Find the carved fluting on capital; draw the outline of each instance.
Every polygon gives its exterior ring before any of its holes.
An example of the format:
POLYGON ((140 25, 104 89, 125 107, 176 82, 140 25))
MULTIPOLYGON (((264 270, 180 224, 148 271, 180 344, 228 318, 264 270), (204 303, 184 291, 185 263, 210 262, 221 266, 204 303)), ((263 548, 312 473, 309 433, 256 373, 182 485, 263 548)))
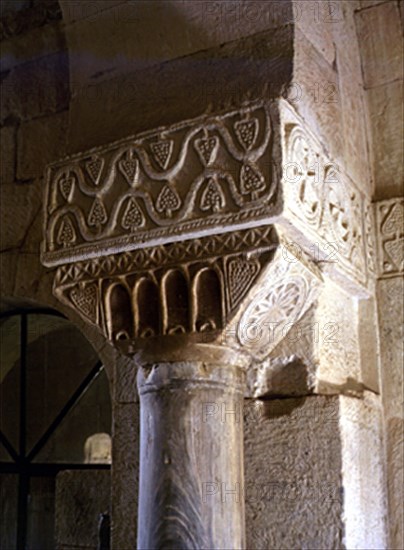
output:
POLYGON ((142 340, 167 336, 193 335, 203 342, 213 341, 216 336, 221 333, 236 314, 250 288, 256 283, 272 259, 279 243, 274 227, 267 226, 262 228, 256 228, 138 250, 70 264, 58 268, 54 283, 54 292, 61 301, 73 308, 87 321, 98 326, 107 338, 127 353, 143 345, 142 340))
POLYGON ((258 102, 227 114, 196 119, 155 130, 74 156, 48 167, 45 218, 45 236, 42 253, 42 261, 49 266, 64 264, 111 254, 202 235, 215 234, 263 223, 274 212, 277 182, 272 161, 273 137, 270 107, 268 103, 258 102))
POLYGON ((378 264, 378 277, 383 278, 402 275, 404 270, 404 200, 401 198, 380 201, 374 204, 377 226, 378 264))

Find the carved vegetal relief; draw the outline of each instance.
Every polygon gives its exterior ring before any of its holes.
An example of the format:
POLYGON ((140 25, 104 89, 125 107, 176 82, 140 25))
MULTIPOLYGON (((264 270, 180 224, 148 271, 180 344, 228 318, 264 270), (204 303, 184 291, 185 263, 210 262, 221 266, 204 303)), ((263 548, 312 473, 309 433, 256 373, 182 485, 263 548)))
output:
POLYGON ((322 190, 319 179, 319 164, 320 154, 313 146, 310 142, 304 130, 300 126, 296 125, 288 128, 287 154, 286 161, 291 165, 287 165, 285 170, 286 180, 286 185, 291 182, 291 198, 290 205, 293 210, 312 226, 317 229, 320 225, 322 212, 322 190))
POLYGON ((378 257, 378 267, 379 277, 387 277, 402 274, 404 270, 404 202, 402 198, 398 198, 378 202, 375 206, 377 225, 378 257))
POLYGON ((186 122, 140 135, 55 164, 49 169, 46 205, 44 263, 58 266, 53 291, 62 301, 75 309, 87 321, 96 325, 111 342, 137 342, 153 337, 184 335, 207 336, 209 342, 230 327, 236 333, 227 341, 231 347, 243 350, 256 360, 265 360, 313 304, 321 279, 319 265, 335 262, 337 268, 362 283, 372 271, 372 221, 369 206, 349 179, 330 160, 314 137, 294 114, 281 117, 283 161, 282 198, 273 208, 277 192, 273 159, 273 134, 278 135, 266 103, 255 103, 236 112, 186 122), (302 250, 296 257, 296 247, 302 250))
POLYGON ((276 182, 271 161, 273 144, 270 111, 267 103, 255 103, 236 111, 219 116, 200 118, 142 134, 54 164, 48 169, 45 220, 45 236, 42 258, 45 265, 59 265, 111 253, 116 253, 194 236, 243 227, 262 221, 266 223, 275 206, 276 182))
POLYGON ((262 270, 271 261, 279 240, 272 226, 229 233, 117 254, 58 267, 54 285, 54 292, 63 302, 73 307, 88 321, 98 326, 111 341, 122 341, 155 336, 214 332, 222 329, 235 313, 239 304, 253 285, 262 270))

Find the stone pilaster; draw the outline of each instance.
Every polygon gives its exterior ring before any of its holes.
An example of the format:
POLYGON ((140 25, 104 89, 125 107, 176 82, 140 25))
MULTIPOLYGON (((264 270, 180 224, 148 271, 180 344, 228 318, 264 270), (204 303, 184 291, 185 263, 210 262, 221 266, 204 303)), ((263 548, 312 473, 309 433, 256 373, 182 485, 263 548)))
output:
POLYGON ((380 341, 381 370, 380 374, 384 416, 386 449, 389 525, 389 548, 401 548, 404 544, 403 524, 404 520, 402 507, 404 479, 404 460, 403 443, 404 425, 402 399, 404 389, 402 365, 403 350, 402 343, 403 339, 402 328, 403 324, 404 294, 403 278, 404 260, 404 207, 402 197, 377 202, 374 206, 376 221, 378 257, 378 269, 377 294, 380 341))

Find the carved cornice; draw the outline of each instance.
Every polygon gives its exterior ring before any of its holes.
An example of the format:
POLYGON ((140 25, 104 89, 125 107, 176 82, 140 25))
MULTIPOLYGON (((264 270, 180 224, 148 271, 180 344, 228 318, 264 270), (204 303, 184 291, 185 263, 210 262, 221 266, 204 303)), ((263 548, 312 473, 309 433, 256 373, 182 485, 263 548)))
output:
POLYGON ((255 103, 236 112, 209 118, 205 117, 156 130, 72 157, 49 167, 47 174, 45 233, 42 260, 48 266, 58 265, 155 245, 262 224, 274 213, 276 182, 272 162, 272 125, 268 103, 255 103))
POLYGON ((404 202, 403 198, 395 198, 393 199, 380 201, 374 204, 377 232, 378 264, 378 274, 379 278, 387 278, 397 276, 402 276, 404 269, 404 202))

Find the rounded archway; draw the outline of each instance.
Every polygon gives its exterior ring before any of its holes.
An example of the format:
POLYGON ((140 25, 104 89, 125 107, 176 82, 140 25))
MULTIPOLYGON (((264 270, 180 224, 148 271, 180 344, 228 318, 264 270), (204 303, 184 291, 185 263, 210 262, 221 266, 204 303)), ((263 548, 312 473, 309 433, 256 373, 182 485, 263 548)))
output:
POLYGON ((111 433, 111 403, 108 381, 103 365, 93 348, 79 330, 59 312, 45 308, 20 308, 0 313, 0 337, 1 341, 0 370, 0 470, 1 474, 0 497, 3 513, 1 518, 2 545, 6 548, 54 548, 55 481, 58 473, 65 470, 110 469, 111 456, 105 444, 101 456, 98 447, 89 452, 89 443, 102 434, 104 443, 111 433))

